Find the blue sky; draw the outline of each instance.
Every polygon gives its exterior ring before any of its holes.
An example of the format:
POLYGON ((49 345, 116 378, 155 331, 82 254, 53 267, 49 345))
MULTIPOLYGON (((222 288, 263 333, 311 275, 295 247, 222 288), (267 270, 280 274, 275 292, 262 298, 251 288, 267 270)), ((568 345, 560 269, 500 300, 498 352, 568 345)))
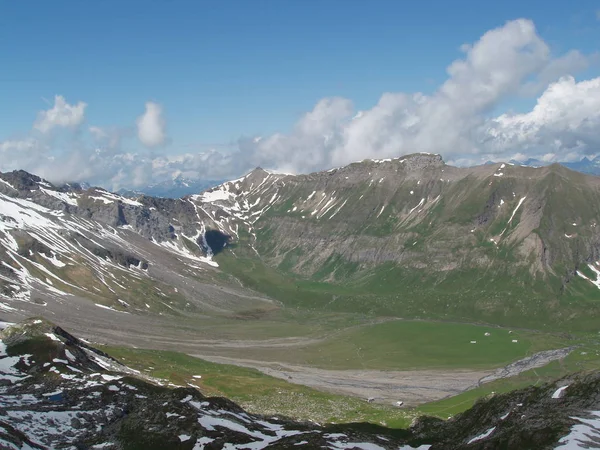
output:
MULTIPOLYGON (((159 151, 167 155, 225 147, 237 148, 236 141, 243 136, 267 136, 277 132, 288 133, 322 98, 339 97, 351 100, 356 110, 371 109, 385 92, 433 94, 448 77, 446 69, 453 61, 463 56, 460 45, 475 42, 485 33, 521 17, 529 19, 553 55, 559 56, 573 49, 590 56, 600 49, 599 3, 592 1, 565 2, 529 1, 525 2, 435 1, 407 2, 394 1, 316 0, 223 1, 219 2, 162 0, 150 2, 126 1, 6 1, 0 3, 0 142, 27 137, 39 111, 49 109, 59 94, 71 105, 81 101, 87 103, 83 127, 122 128, 133 127, 148 101, 159 104, 169 138, 159 151)), ((537 96, 505 95, 491 106, 498 114, 507 108, 521 113, 533 107, 537 96)), ((587 65, 577 68, 576 80, 598 77, 598 66, 592 57, 587 65)), ((122 140, 128 152, 143 152, 143 146, 132 137, 122 140)), ((47 145, 61 144, 61 151, 69 151, 72 137, 64 137, 47 145)))

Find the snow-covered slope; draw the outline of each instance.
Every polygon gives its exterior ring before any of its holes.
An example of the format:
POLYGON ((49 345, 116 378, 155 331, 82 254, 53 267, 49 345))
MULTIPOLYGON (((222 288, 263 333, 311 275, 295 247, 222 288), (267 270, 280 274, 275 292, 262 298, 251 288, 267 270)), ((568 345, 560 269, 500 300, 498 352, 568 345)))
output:
MULTIPOLYGON (((28 303, 44 304, 49 300, 68 303, 73 295, 121 312, 167 313, 176 310, 190 312, 203 308, 223 308, 221 298, 201 293, 205 290, 189 277, 217 284, 214 269, 217 265, 212 259, 213 252, 206 240, 206 230, 215 227, 211 218, 197 213, 197 207, 188 200, 157 199, 150 197, 130 199, 96 188, 84 190, 70 186, 60 188, 26 172, 0 173, 0 309, 8 312, 27 308, 28 303)), ((244 295, 243 289, 234 287, 244 295)))

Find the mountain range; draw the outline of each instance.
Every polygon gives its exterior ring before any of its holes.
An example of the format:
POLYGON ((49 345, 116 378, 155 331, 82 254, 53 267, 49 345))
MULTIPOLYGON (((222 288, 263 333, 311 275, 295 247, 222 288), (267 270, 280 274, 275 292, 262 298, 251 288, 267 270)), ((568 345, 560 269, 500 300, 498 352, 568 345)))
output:
MULTIPOLYGON (((179 198, 199 193, 207 189, 220 185, 228 180, 211 180, 186 178, 180 175, 176 175, 171 179, 141 187, 134 189, 127 189, 121 188, 116 193, 130 198, 134 198, 143 195, 158 197, 175 198, 179 198)), ((591 159, 584 156, 580 161, 562 162, 556 162, 575 171, 594 175, 600 175, 600 156, 591 159)), ((553 163, 533 158, 529 158, 523 161, 510 160, 509 163, 516 165, 531 167, 539 167, 551 165, 553 163)), ((496 164, 492 161, 489 161, 485 164, 496 164)), ((89 185, 83 184, 85 188, 89 188, 89 185)))
POLYGON ((224 310, 221 295, 207 295, 211 287, 193 288, 195 281, 176 279, 195 276, 205 283, 227 286, 226 292, 239 300, 225 302, 234 309, 270 308, 274 300, 296 307, 392 316, 454 320, 476 320, 500 325, 595 329, 599 312, 600 258, 600 179, 569 170, 558 164, 536 168, 501 163, 470 168, 448 167, 438 155, 416 154, 397 159, 365 161, 329 171, 297 176, 274 174, 258 168, 238 180, 229 181, 201 193, 177 199, 140 196, 133 200, 98 188, 56 187, 34 175, 19 171, 0 174, 0 257, 3 262, 0 281, 6 308, 14 308, 14 298, 31 301, 65 292, 118 310, 149 309, 131 291, 149 285, 174 293, 168 306, 159 301, 158 310, 185 311, 224 310), (176 269, 173 274, 164 269, 165 263, 176 269))
MULTIPOLYGON (((558 162, 557 163, 575 171, 593 175, 600 175, 600 156, 597 156, 591 159, 585 156, 580 161, 558 162)), ((514 164, 530 167, 539 167, 551 165, 553 163, 533 158, 529 158, 528 160, 522 161, 511 160, 510 162, 514 164)))
POLYGON ((134 190, 130 189, 121 189, 117 191, 118 194, 129 198, 134 198, 143 195, 158 197, 173 198, 179 198, 198 193, 220 184, 226 180, 201 180, 185 178, 180 175, 171 179, 158 183, 151 184, 134 190))
MULTIPOLYGON (((597 375, 590 374, 480 402, 455 420, 419 419, 410 430, 394 432, 369 426, 330 428, 250 415, 229 402, 207 400, 185 390, 155 390, 156 380, 116 382, 100 369, 138 375, 121 366, 104 367, 86 352, 64 328, 95 342, 178 351, 198 356, 198 349, 237 349, 252 363, 252 349, 269 347, 281 355, 296 352, 357 326, 390 323, 388 334, 376 338, 390 346, 384 355, 392 358, 399 346, 396 323, 432 324, 428 332, 468 323, 458 340, 468 346, 456 355, 472 355, 485 345, 471 338, 474 324, 487 324, 485 335, 505 365, 519 356, 520 340, 544 331, 547 342, 540 349, 563 347, 572 335, 596 334, 600 307, 600 179, 556 164, 537 168, 503 162, 462 169, 447 165, 439 155, 418 153, 395 159, 366 160, 331 170, 298 176, 271 173, 259 167, 242 177, 182 198, 165 198, 141 195, 131 198, 82 184, 55 185, 23 170, 0 174, 0 313, 3 320, 30 324, 36 345, 49 351, 41 356, 21 340, 23 325, 4 333, 5 354, 0 355, 4 398, 20 397, 3 409, 12 411, 0 432, 8 448, 52 448, 61 438, 80 439, 86 448, 153 448, 148 442, 130 447, 118 436, 143 422, 158 446, 177 443, 183 448, 210 448, 228 441, 242 448, 284 447, 301 442, 333 448, 392 448, 427 445, 437 448, 487 447, 498 444, 516 448, 551 448, 580 424, 589 424, 588 435, 597 433, 597 375), (556 391, 569 383, 562 416, 549 415, 556 391), (210 406, 199 412, 179 403, 189 395, 210 406), (38 423, 39 412, 54 411, 61 404, 53 423, 38 423), (182 425, 168 426, 161 413, 183 415, 182 425), (42 321, 38 331, 30 316, 53 318, 63 331, 42 321), (104 422, 102 433, 92 431, 85 420, 104 422), (159 409, 165 403, 179 406, 176 412, 159 409), (91 397, 79 399, 72 393, 83 389, 91 397), (76 408, 89 410, 89 417, 77 416, 76 408), (303 327, 318 331, 303 337, 303 327), (62 427, 63 419, 80 425, 62 427), (164 435, 152 432, 161 427, 169 431, 164 435), (51 436, 37 442, 32 435, 51 436), (148 409, 162 411, 149 417, 148 409), (100 375, 105 382, 92 383, 100 375)), ((454 349, 430 342, 429 354, 454 349)), ((363 365, 362 341, 355 350, 363 365)))

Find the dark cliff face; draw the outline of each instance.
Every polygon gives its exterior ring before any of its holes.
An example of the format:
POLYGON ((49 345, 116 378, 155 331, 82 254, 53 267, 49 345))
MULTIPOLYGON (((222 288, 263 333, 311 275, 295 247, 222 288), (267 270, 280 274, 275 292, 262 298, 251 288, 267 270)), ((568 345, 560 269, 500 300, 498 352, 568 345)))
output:
POLYGON ((471 409, 447 421, 425 417, 416 420, 409 430, 393 430, 368 424, 353 424, 324 426, 250 414, 228 399, 204 397, 196 388, 165 386, 163 381, 149 378, 132 370, 54 325, 39 319, 32 320, 5 328, 0 334, 0 444, 2 448, 32 448, 39 449, 67 447, 120 449, 223 448, 227 443, 231 449, 294 448, 373 449, 455 449, 470 448, 550 449, 567 442, 571 448, 594 448, 600 435, 600 374, 595 373, 564 379, 552 384, 517 391, 481 400, 471 409))

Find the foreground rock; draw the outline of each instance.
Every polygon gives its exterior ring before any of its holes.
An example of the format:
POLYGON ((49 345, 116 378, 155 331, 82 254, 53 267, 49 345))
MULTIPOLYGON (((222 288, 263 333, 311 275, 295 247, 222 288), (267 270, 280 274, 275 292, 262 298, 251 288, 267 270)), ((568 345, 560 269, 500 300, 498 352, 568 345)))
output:
POLYGON ((249 414, 231 401, 221 398, 207 398, 195 389, 170 386, 137 373, 53 325, 41 320, 32 320, 3 329, 0 347, 0 448, 18 449, 75 448, 134 449, 204 448, 209 449, 245 449, 305 447, 310 448, 397 448, 405 442, 399 436, 409 432, 394 433, 382 428, 347 427, 335 430, 312 423, 301 423, 249 414))
POLYGON ((167 449, 171 448, 194 449, 330 448, 335 449, 409 449, 508 448, 512 449, 587 448, 600 447, 600 374, 593 373, 482 400, 470 410, 447 421, 425 417, 417 420, 409 430, 392 430, 368 424, 355 424, 328 426, 249 414, 231 401, 221 398, 207 398, 195 389, 170 386, 136 372, 51 324, 36 318, 20 324, 6 327, 0 335, 0 448, 19 449, 71 448, 76 449, 167 449))

